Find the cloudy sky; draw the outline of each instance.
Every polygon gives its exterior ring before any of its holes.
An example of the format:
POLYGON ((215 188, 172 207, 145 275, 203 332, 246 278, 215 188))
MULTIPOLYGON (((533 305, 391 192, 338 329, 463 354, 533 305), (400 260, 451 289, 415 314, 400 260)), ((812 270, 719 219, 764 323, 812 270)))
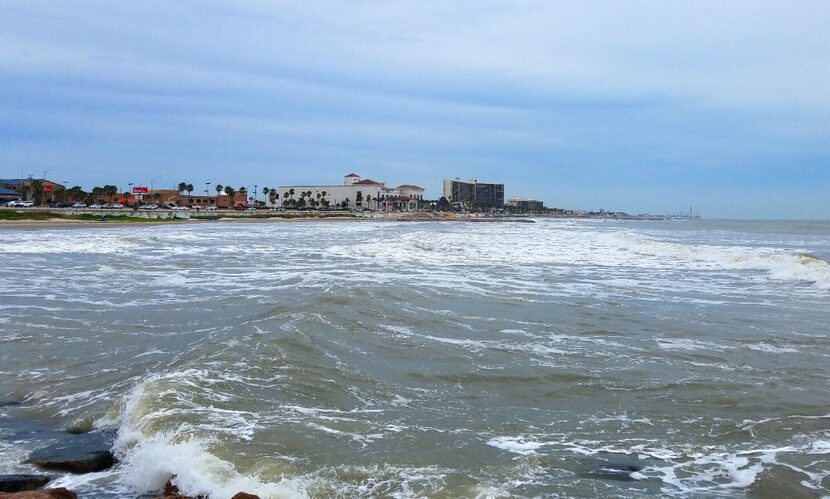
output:
POLYGON ((539 1, 285 2, 250 0, 110 1, 0 0, 0 177, 41 176, 84 186, 130 182, 168 187, 181 181, 254 186, 305 183, 337 183, 350 171, 393 184, 414 183, 426 187, 428 197, 439 197, 442 177, 458 177, 505 181, 508 197, 536 197, 558 207, 662 213, 694 209, 707 217, 830 218, 830 1, 778 1, 539 1))

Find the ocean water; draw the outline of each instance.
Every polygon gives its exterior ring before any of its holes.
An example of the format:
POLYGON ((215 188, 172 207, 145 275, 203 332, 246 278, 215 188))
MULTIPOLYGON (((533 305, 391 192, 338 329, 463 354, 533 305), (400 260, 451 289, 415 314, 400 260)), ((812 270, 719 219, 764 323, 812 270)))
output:
POLYGON ((3 229, 0 247, 0 399, 19 400, 21 405, 0 407, 0 473, 34 471, 22 462, 30 450, 62 436, 54 432, 10 433, 16 427, 114 431, 119 466, 102 473, 63 476, 56 482, 93 498, 133 497, 159 488, 173 473, 184 492, 224 499, 241 490, 270 497, 828 497, 830 484, 830 222, 542 220, 531 223, 308 222, 79 227, 62 229, 3 229))

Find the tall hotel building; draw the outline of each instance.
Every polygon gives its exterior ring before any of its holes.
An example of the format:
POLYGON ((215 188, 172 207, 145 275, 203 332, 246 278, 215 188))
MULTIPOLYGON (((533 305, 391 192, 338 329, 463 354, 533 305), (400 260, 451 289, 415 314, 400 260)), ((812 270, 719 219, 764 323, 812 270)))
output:
POLYGON ((487 207, 500 207, 504 205, 504 184, 500 183, 490 183, 480 182, 475 179, 464 181, 459 178, 452 180, 443 179, 443 196, 449 201, 454 204, 461 204, 470 206, 487 207))

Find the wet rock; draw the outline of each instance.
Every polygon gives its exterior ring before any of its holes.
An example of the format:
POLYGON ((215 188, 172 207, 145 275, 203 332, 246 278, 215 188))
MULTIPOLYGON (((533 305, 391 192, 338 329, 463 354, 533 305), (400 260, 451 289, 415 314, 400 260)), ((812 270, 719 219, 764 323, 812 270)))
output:
POLYGON ((88 433, 93 430, 94 418, 90 416, 86 416, 76 420, 69 425, 66 429, 67 432, 73 434, 79 434, 88 433))
POLYGON ((27 461, 42 468, 66 471, 74 473, 87 473, 105 470, 113 466, 115 462, 111 449, 111 436, 96 432, 81 435, 77 435, 55 444, 37 450, 31 454, 27 461))
POLYGON ((0 399, 0 407, 15 406, 17 406, 21 405, 21 402, 16 400, 10 400, 0 399))
POLYGON ((173 477, 166 482, 161 496, 157 496, 153 499, 207 499, 203 496, 194 497, 181 494, 177 486, 171 482, 173 477))
POLYGON ((42 489, 31 491, 11 493, 0 493, 0 498, 5 499, 77 499, 77 495, 73 492, 64 488, 56 488, 54 489, 42 489))
POLYGON ((243 492, 239 492, 230 499, 260 499, 260 497, 256 495, 250 494, 243 492))
POLYGON ((179 490, 177 486, 172 483, 173 476, 165 483, 162 496, 171 496, 179 494, 179 490))
POLYGON ((4 493, 27 491, 38 489, 50 481, 50 477, 43 475, 16 474, 12 475, 0 475, 0 492, 6 492, 4 493))
POLYGON ((618 459, 597 459, 590 462, 586 463, 586 468, 580 475, 589 478, 622 481, 632 481, 639 480, 631 475, 644 469, 644 465, 635 459, 627 459, 622 457, 618 459))

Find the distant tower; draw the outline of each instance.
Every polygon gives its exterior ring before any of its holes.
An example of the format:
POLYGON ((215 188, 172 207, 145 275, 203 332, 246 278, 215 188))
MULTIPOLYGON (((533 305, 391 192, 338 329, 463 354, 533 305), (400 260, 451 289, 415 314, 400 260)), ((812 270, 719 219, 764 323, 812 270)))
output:
POLYGON ((689 219, 693 219, 693 216, 692 205, 690 205, 689 215, 689 219))

